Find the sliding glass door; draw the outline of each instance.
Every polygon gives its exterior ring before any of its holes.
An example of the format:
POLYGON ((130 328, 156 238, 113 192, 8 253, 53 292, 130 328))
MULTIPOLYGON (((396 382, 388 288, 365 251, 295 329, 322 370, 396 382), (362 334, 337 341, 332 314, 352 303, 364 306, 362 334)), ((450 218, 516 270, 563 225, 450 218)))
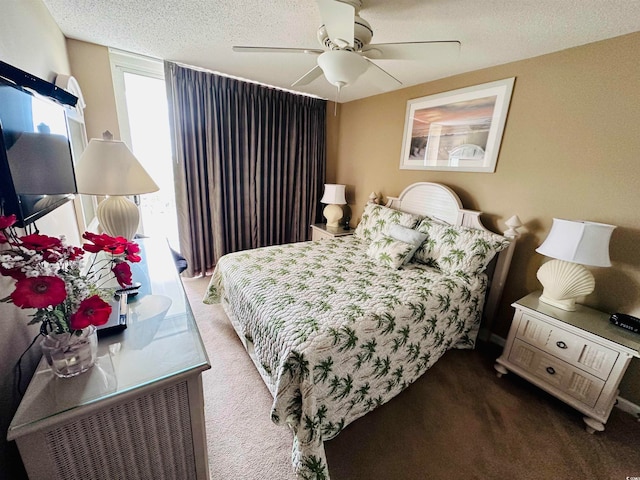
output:
POLYGON ((141 214, 140 234, 155 237, 166 237, 173 248, 179 250, 179 245, 175 199, 168 113, 162 61, 111 50, 110 55, 121 137, 161 189, 156 193, 140 195, 138 201, 141 214))

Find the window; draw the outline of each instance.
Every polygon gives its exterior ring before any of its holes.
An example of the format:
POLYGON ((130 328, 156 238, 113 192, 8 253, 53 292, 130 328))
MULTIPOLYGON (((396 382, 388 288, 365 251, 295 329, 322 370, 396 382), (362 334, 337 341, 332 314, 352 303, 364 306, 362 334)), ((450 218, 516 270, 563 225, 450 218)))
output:
POLYGON ((141 195, 137 201, 141 214, 141 224, 139 232, 147 236, 158 237, 166 237, 173 248, 179 249, 179 245, 171 147, 168 111, 162 61, 111 49, 110 53, 111 65, 121 137, 160 188, 158 192, 141 195))

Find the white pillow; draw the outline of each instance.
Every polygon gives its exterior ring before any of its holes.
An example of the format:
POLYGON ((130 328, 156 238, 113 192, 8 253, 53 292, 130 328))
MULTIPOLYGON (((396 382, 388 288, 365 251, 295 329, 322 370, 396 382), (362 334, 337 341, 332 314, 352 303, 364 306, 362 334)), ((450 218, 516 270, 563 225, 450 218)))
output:
POLYGON ((421 232, 411 228, 409 228, 399 224, 394 224, 389 227, 388 235, 400 241, 414 245, 418 247, 428 238, 427 234, 421 232))

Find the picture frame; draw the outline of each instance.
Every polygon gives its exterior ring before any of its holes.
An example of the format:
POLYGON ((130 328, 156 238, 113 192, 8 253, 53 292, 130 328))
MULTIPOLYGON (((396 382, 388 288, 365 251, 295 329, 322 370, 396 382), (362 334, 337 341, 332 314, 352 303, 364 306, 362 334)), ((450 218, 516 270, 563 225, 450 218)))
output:
POLYGON ((494 173, 495 169, 513 89, 515 77, 505 79, 410 100, 407 103, 400 169, 494 173))

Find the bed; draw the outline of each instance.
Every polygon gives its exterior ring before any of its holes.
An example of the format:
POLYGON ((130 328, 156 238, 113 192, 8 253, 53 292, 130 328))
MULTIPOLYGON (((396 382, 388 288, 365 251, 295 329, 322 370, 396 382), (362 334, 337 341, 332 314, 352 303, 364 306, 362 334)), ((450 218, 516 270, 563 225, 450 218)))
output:
POLYGON ((439 184, 420 182, 407 187, 398 197, 390 197, 386 205, 367 204, 360 223, 352 236, 261 248, 224 255, 217 264, 204 299, 205 303, 221 303, 274 399, 270 416, 276 424, 289 426, 294 432, 292 462, 299 479, 329 479, 324 449, 324 442, 336 436, 345 426, 400 393, 427 370, 450 348, 473 348, 483 313, 492 316, 499 301, 518 233, 512 227, 504 237, 486 230, 480 221, 480 212, 463 209, 459 197, 449 188, 439 184))

